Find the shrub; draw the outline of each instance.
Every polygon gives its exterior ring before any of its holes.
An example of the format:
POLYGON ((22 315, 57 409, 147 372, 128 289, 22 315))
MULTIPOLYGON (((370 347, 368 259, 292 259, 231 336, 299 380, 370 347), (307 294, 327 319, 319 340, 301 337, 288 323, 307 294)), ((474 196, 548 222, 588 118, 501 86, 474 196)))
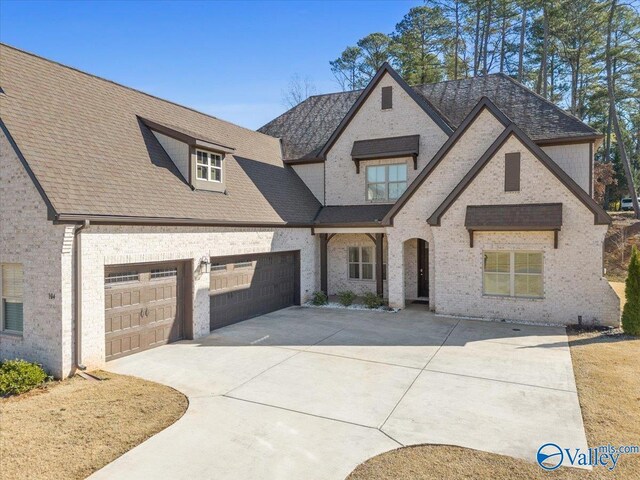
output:
POLYGON ((625 332, 632 335, 640 336, 640 254, 634 245, 628 269, 628 274, 625 287, 626 303, 623 310, 622 319, 622 327, 625 332))
POLYGON ((326 294, 324 292, 320 291, 315 291, 317 292, 313 292, 312 299, 312 304, 317 306, 326 305, 328 302, 328 298, 326 294))
POLYGON ((42 384, 49 378, 40 365, 23 360, 15 359, 17 360, 10 360, 0 363, 0 396, 15 395, 24 393, 42 384))
POLYGON ((339 303, 343 305, 344 306, 348 306, 352 305, 356 297, 355 293, 349 290, 345 291, 338 292, 338 295, 339 303))
POLYGON ((374 309, 378 308, 382 306, 383 302, 382 298, 376 294, 371 292, 367 292, 363 297, 364 304, 367 308, 374 309))

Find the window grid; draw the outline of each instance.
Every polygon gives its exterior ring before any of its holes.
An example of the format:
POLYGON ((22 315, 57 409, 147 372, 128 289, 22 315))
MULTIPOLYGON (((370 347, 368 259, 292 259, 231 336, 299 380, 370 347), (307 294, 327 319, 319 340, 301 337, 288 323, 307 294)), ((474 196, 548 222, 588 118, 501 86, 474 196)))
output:
POLYGON ((244 262, 238 262, 234 263, 234 267, 235 269, 240 268, 247 268, 252 266, 254 262, 250 261, 246 261, 244 262))
POLYGON ((543 298, 543 252, 509 251, 485 251, 484 255, 483 272, 483 294, 491 296, 505 296, 523 298, 543 298))
POLYGON ((406 163, 397 163, 399 164, 381 165, 372 165, 367 167, 367 186, 366 193, 368 201, 386 201, 398 199, 406 189, 407 185, 407 167, 406 163))
MULTIPOLYGON (((348 248, 348 278, 352 280, 374 280, 375 276, 375 263, 374 248, 370 246, 363 246, 361 247, 353 246, 348 248)), ((386 263, 383 263, 382 268, 383 276, 383 280, 386 280, 386 263)))
POLYGON ((170 269, 153 269, 151 272, 151 279, 155 279, 168 277, 172 277, 177 276, 177 268, 172 268, 170 269))
POLYGON ((198 180, 208 181, 220 183, 222 180, 222 156, 214 153, 198 150, 196 152, 196 176, 198 180))

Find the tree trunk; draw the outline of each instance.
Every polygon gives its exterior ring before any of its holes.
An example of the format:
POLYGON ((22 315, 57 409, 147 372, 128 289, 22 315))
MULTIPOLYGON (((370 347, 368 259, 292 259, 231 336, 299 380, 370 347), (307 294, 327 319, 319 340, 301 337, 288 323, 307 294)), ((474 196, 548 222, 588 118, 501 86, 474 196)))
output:
POLYGON ((460 32, 459 9, 459 0, 455 0, 455 33, 454 56, 454 79, 457 80, 458 78, 458 53, 460 38, 460 32))
POLYGON ((506 1, 503 1, 502 15, 501 34, 500 57, 500 64, 499 69, 500 73, 504 73, 505 54, 506 44, 507 7, 506 1))
POLYGON ((522 11, 522 18, 520 32, 519 58, 518 67, 518 81, 522 83, 524 74, 524 50, 526 27, 526 23, 527 9, 526 4, 523 4, 522 11))
POLYGON ((487 62, 488 56, 488 48, 489 40, 491 33, 492 9, 493 5, 492 0, 489 0, 487 8, 485 24, 484 40, 483 55, 483 75, 488 75, 488 66, 487 62))
POLYGON ((615 103, 614 80, 612 72, 611 43, 611 38, 613 21, 617 4, 617 0, 612 0, 608 19, 607 28, 606 59, 607 83, 610 106, 610 114, 622 163, 627 181, 628 187, 636 217, 640 219, 640 208, 629 161, 627 157, 624 142, 617 115, 615 103))
POLYGON ((480 3, 478 0, 476 3, 476 25, 474 39, 474 55, 473 76, 476 77, 478 73, 479 60, 480 34, 480 20, 481 14, 480 3))
POLYGON ((543 40, 542 65, 542 95, 546 100, 547 96, 547 76, 548 78, 547 69, 548 42, 549 19, 548 18, 547 4, 544 1, 543 10, 543 40))

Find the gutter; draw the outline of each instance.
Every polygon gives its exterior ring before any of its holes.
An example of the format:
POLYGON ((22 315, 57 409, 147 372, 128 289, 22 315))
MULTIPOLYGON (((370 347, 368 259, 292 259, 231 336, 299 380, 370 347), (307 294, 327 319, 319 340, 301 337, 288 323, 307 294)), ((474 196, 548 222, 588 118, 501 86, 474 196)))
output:
POLYGON ((86 366, 82 362, 82 318, 81 297, 82 293, 81 276, 81 231, 90 226, 90 221, 86 219, 74 229, 74 263, 73 268, 74 292, 75 326, 74 324, 75 367, 82 371, 86 370, 86 366))

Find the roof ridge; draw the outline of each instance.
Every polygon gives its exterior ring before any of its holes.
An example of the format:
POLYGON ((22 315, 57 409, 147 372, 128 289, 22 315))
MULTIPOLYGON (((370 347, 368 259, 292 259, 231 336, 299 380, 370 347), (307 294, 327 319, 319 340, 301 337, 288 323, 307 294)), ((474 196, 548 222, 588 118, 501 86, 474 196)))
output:
POLYGON ((595 133, 600 133, 594 128, 589 125, 574 115, 565 110, 536 92, 522 83, 516 80, 509 75, 502 72, 496 72, 494 75, 501 77, 506 79, 517 86, 525 90, 551 106, 560 112, 564 115, 581 123, 591 130, 595 133))
POLYGON ((229 124, 247 131, 255 133, 277 140, 277 138, 261 132, 234 123, 185 105, 149 93, 100 76, 63 63, 11 45, 0 41, 0 46, 8 48, 18 52, 66 69, 71 70, 86 76, 141 94, 149 97, 193 112, 204 116, 213 119, 229 124))

